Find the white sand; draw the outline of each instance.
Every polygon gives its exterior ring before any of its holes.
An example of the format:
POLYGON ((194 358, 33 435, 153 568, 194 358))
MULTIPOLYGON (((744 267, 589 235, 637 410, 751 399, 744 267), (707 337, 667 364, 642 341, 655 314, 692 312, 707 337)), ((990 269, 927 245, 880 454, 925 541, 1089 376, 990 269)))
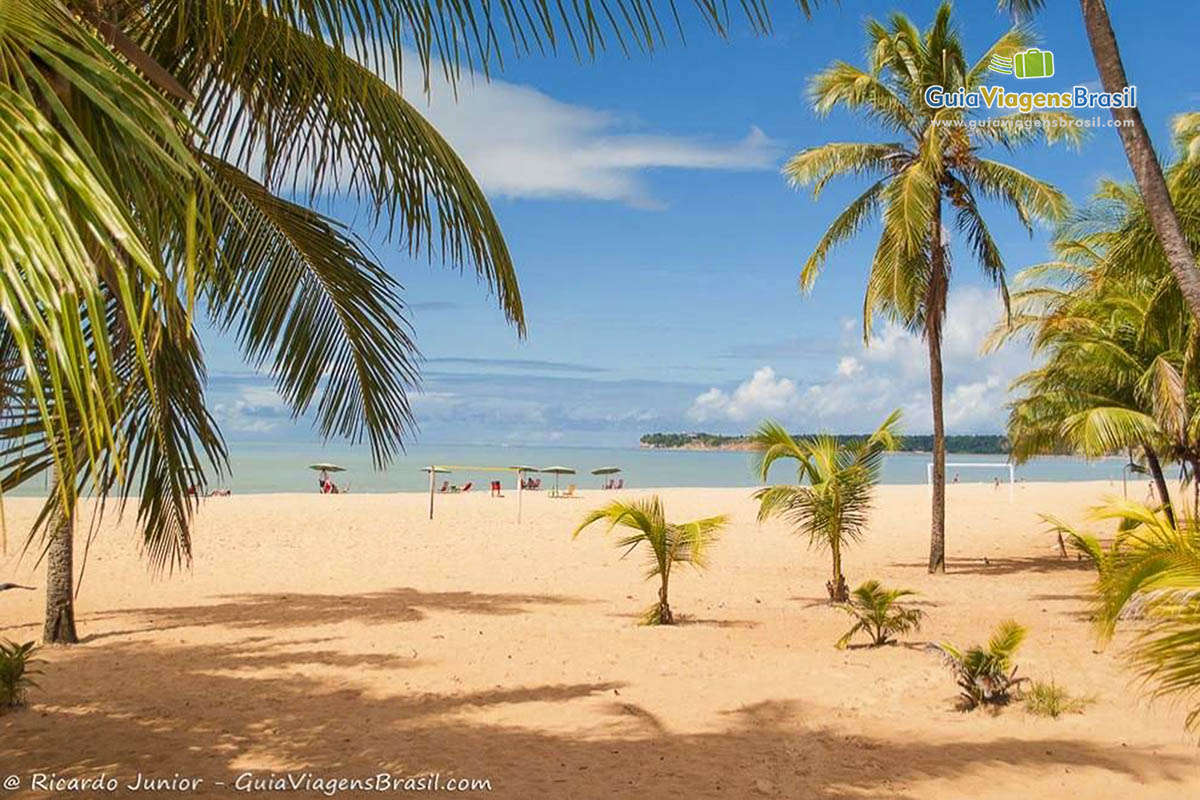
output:
MULTIPOLYGON (((640 555, 623 560, 598 528, 573 542, 569 534, 585 511, 613 494, 591 491, 573 501, 526 493, 524 525, 515 525, 515 495, 498 500, 481 495, 438 497, 438 519, 430 524, 422 495, 244 496, 207 500, 197 525, 193 572, 153 581, 137 558, 131 524, 107 525, 94 546, 78 607, 81 647, 45 650, 46 663, 30 709, 0 716, 0 772, 54 771, 60 776, 159 774, 202 777, 201 796, 234 796, 211 782, 252 770, 306 770, 323 777, 426 773, 491 779, 493 798, 981 797, 1174 798, 1200 792, 1200 752, 1183 728, 1184 708, 1147 703, 1119 657, 1124 638, 1100 650, 1087 617, 1088 569, 1060 559, 1034 513, 1042 510, 1080 521, 1083 509, 1120 485, 1021 484, 1015 505, 988 484, 951 486, 948 531, 951 575, 927 576, 928 500, 923 486, 883 487, 869 537, 845 559, 851 586, 869 577, 921 591, 928 624, 897 647, 837 651, 832 644, 848 625, 845 613, 822 604, 828 556, 809 551, 779 523, 758 527, 747 489, 662 489, 670 518, 678 520, 727 511, 734 521, 703 576, 681 568, 672 585, 672 606, 685 623, 673 628, 639 628, 634 619, 655 597, 640 555), (1084 714, 1053 720, 1030 717, 1017 705, 995 715, 954 711, 955 689, 949 671, 922 646, 930 640, 979 641, 1006 616, 1032 630, 1018 660, 1022 675, 1050 679, 1097 700, 1084 714)), ((42 593, 0 593, 0 632, 17 640, 39 637, 42 593)), ((9 533, 23 529, 34 501, 7 499, 9 533)), ((7 564, 0 579, 43 584, 27 564, 7 564)), ((50 796, 26 790, 9 796, 50 796)))

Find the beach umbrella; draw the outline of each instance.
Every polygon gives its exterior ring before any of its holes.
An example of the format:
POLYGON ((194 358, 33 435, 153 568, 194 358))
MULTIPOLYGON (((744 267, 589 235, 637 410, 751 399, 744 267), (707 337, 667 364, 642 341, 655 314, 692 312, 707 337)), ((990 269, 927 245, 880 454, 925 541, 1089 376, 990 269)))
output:
POLYGON ((345 471, 345 468, 335 464, 324 462, 319 462, 308 465, 309 470, 318 471, 322 473, 333 473, 345 471))
POLYGON ((508 469, 516 471, 518 475, 518 487, 520 484, 520 480, 524 478, 525 473, 539 472, 537 467, 526 465, 508 465, 508 469))
POLYGON ((621 468, 614 466, 606 466, 598 468, 592 470, 591 473, 596 476, 604 476, 613 475, 621 472, 621 468))
POLYGON ((559 476, 565 474, 576 475, 576 471, 572 468, 561 466, 550 466, 541 468, 537 471, 548 474, 553 474, 555 477, 555 485, 554 494, 556 497, 559 493, 559 476))

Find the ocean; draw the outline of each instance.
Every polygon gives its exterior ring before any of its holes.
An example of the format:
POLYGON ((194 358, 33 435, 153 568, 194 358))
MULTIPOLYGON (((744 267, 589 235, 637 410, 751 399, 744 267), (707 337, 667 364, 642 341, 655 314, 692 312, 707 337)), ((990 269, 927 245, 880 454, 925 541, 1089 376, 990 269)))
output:
MULTIPOLYGON (((347 468, 335 477, 338 483, 354 492, 422 491, 428 488, 428 475, 421 468, 429 464, 452 466, 452 472, 438 478, 459 485, 472 482, 477 486, 498 478, 511 485, 514 476, 478 468, 517 465, 571 467, 579 474, 561 476, 562 486, 573 483, 582 488, 595 488, 607 479, 590 474, 593 469, 618 466, 626 487, 719 487, 760 485, 751 468, 752 455, 746 452, 654 450, 636 448, 491 446, 471 445, 413 445, 384 472, 373 470, 368 447, 306 445, 293 443, 230 443, 232 476, 215 484, 240 493, 316 491, 318 477, 305 466, 324 460, 347 468)), ((1118 457, 1090 461, 1071 457, 1046 457, 1015 468, 1017 481, 1121 480, 1125 461, 1118 457)), ((962 482, 1008 481, 1006 457, 995 455, 950 454, 947 461, 995 465, 987 468, 948 466, 948 481, 957 474, 962 482)), ((884 458, 883 483, 904 484, 925 483, 930 456, 919 453, 896 453, 884 458)), ((793 468, 782 462, 772 470, 772 479, 784 482, 794 475, 793 468)), ((554 483, 553 475, 542 475, 544 489, 554 483)))
MULTIPOLYGON (((384 471, 374 470, 367 446, 257 442, 229 443, 232 474, 222 479, 209 478, 209 488, 227 488, 237 493, 298 492, 317 491, 317 474, 306 467, 313 462, 331 462, 347 469, 334 477, 339 486, 354 492, 407 492, 428 490, 427 465, 450 466, 452 471, 437 478, 460 486, 468 482, 485 488, 491 480, 500 479, 509 487, 516 478, 511 474, 481 468, 517 465, 570 467, 578 474, 560 476, 561 485, 577 484, 581 489, 598 488, 607 478, 590 474, 593 469, 618 466, 626 487, 750 487, 760 485, 752 470, 752 454, 746 452, 663 450, 632 448, 496 445, 413 445, 384 471)), ((1015 468, 1016 481, 1121 481, 1126 461, 1118 457, 1090 460, 1066 456, 1038 458, 1015 468)), ((973 482, 1008 481, 1007 461, 1003 455, 949 454, 946 479, 973 482), (953 466, 958 463, 995 465, 986 467, 953 466)), ((924 453, 893 453, 884 458, 882 482, 890 484, 925 484, 930 455, 924 453)), ((785 482, 794 477, 793 467, 782 461, 772 469, 771 480, 785 482)), ((44 495, 47 489, 42 479, 15 490, 15 495, 44 495)), ((554 485, 554 475, 541 475, 543 489, 554 485)), ((1130 476, 1130 482, 1146 481, 1144 477, 1130 476)))

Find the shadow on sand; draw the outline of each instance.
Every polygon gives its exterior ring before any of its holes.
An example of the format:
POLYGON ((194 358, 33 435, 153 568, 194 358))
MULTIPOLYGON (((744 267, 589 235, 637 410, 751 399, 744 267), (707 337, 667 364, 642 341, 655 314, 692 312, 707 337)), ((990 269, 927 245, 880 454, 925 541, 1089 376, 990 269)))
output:
POLYGON ((423 621, 429 611, 484 615, 513 615, 527 613, 530 606, 586 603, 583 599, 551 595, 503 594, 484 594, 468 592, 423 592, 410 588, 399 588, 381 592, 347 595, 303 594, 251 594, 220 596, 217 603, 206 605, 129 609, 91 614, 81 618, 81 622, 119 620, 136 622, 138 626, 94 634, 84 639, 89 641, 138 633, 202 626, 219 626, 235 629, 302 627, 355 622, 380 625, 423 621))
POLYGON ((103 641, 50 654, 35 707, 0 718, 0 762, 13 771, 47 770, 63 775, 193 774, 208 779, 195 796, 231 796, 210 781, 231 780, 249 764, 335 776, 367 776, 383 771, 408 775, 430 772, 491 779, 491 798, 744 798, 759 792, 794 798, 892 798, 920 781, 950 778, 1000 764, 1025 768, 1101 769, 1138 780, 1192 778, 1195 766, 1163 754, 1060 738, 996 738, 973 741, 908 742, 845 734, 829 727, 824 712, 784 701, 766 702, 726 712, 718 731, 674 733, 654 714, 621 696, 621 684, 600 679, 545 685, 498 685, 493 689, 448 694, 404 692, 405 670, 422 663, 417 657, 339 652, 321 637, 244 635, 247 630, 296 628, 353 620, 381 625, 419 621, 435 607, 463 614, 527 613, 529 606, 576 601, 555 597, 425 593, 404 589, 358 596, 269 595, 223 598, 216 605, 110 613, 104 618, 135 630, 204 626, 202 641, 152 642, 107 634, 103 641), (590 702, 589 713, 612 724, 580 734, 482 722, 469 712, 498 707, 590 702), (365 669, 390 690, 365 692, 353 678, 365 669))
MULTIPOLYGON (((1020 573, 1035 573, 1040 574, 1064 572, 1086 572, 1095 570, 1089 562, 1072 559, 1062 559, 1056 555, 1045 557, 992 557, 970 558, 947 558, 947 574, 996 575, 1004 575, 1020 573)), ((927 569, 927 562, 898 562, 888 565, 894 567, 927 569)))

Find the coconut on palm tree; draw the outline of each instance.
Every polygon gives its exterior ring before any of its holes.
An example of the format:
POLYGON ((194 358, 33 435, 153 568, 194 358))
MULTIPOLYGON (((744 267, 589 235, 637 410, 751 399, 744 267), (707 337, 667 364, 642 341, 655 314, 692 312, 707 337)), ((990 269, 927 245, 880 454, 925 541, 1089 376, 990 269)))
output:
POLYGON ((613 501, 589 513, 572 534, 574 538, 590 525, 602 521, 608 523, 608 533, 619 527, 632 532, 617 541, 617 546, 625 550, 624 556, 638 549, 646 549, 649 563, 646 579, 659 578, 658 600, 643 616, 644 625, 671 625, 675 620, 668 596, 672 568, 675 564, 686 563, 699 570, 707 568, 709 548, 729 522, 727 517, 722 515, 681 523, 671 523, 666 520, 664 508, 657 495, 634 501, 613 501))
POLYGON ((797 440, 775 421, 763 422, 751 438, 758 451, 756 472, 763 481, 767 480, 772 465, 785 458, 796 461, 796 483, 767 486, 753 495, 759 502, 758 521, 779 517, 790 523, 798 534, 806 538, 811 548, 830 551, 832 566, 831 578, 826 585, 831 603, 847 602, 849 591, 842 571, 844 550, 864 535, 884 454, 896 448, 896 437, 901 413, 898 409, 889 415, 874 433, 856 442, 845 443, 830 435, 797 440))
MULTIPOLYGON (((580 16, 539 0, 517 15, 507 4, 354 3, 341 0, 92 3, 81 0, 11 0, 0 7, 0 261, 0 486, 6 489, 51 472, 56 490, 38 520, 48 562, 46 639, 74 641, 72 556, 76 501, 84 492, 135 502, 143 547, 154 569, 188 565, 192 512, 208 478, 228 468, 224 442, 204 403, 205 366, 194 328, 201 319, 234 335, 247 362, 270 376, 279 395, 296 415, 311 414, 321 436, 368 441, 377 466, 392 459, 413 424, 407 393, 417 384, 416 355, 398 285, 359 238, 312 207, 320 197, 350 197, 404 253, 474 270, 519 333, 524 332, 524 313, 511 258, 486 196, 455 152, 400 89, 402 54, 415 52, 416 87, 440 66, 452 82, 466 69, 495 68, 503 54, 553 49, 565 40, 582 56, 613 44, 650 50, 664 39, 653 0, 593 4, 580 16)), ((722 9, 696 0, 701 15, 722 33, 729 21, 722 9)), ((758 0, 742 7, 756 31, 770 25, 758 0)))
POLYGON ((903 14, 894 14, 887 22, 867 21, 867 64, 862 67, 839 61, 812 79, 810 89, 815 110, 822 115, 840 107, 859 114, 894 137, 890 141, 831 143, 801 151, 786 164, 783 172, 794 185, 813 185, 815 197, 837 176, 867 177, 870 185, 840 213, 820 239, 801 271, 800 288, 810 289, 835 246, 859 234, 867 225, 879 219, 881 230, 868 275, 863 318, 864 338, 869 344, 873 322, 878 314, 920 333, 928 346, 933 434, 933 482, 929 571, 945 570, 945 435, 943 409, 942 337, 950 277, 950 250, 944 213, 949 212, 965 249, 1006 299, 1005 264, 979 205, 985 198, 1009 206, 1028 229, 1038 220, 1059 220, 1068 204, 1061 191, 1006 163, 985 157, 988 148, 1010 149, 1036 141, 1077 141, 1080 135, 1064 111, 1039 111, 974 120, 974 109, 932 108, 925 102, 926 89, 939 85, 944 92, 973 91, 989 79, 988 65, 993 55, 1012 53, 1030 44, 1029 32, 1017 27, 1002 36, 977 60, 969 63, 952 20, 950 3, 940 5, 931 24, 923 33, 903 14))

